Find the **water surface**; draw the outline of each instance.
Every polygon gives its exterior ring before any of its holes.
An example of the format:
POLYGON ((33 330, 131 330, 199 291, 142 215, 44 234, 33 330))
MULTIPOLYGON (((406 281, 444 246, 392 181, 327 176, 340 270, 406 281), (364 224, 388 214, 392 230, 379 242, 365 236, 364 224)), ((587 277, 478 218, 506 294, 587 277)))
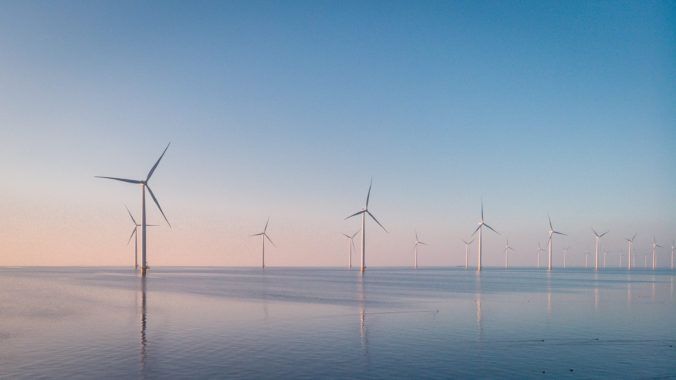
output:
POLYGON ((156 378, 455 378, 508 377, 647 378, 676 376, 675 275, 672 271, 608 270, 597 273, 582 268, 549 272, 532 269, 489 269, 479 273, 456 268, 421 269, 371 268, 362 277, 358 270, 307 268, 236 268, 171 268, 153 268, 145 280, 128 268, 0 268, 0 378, 91 378, 95 377, 156 378))

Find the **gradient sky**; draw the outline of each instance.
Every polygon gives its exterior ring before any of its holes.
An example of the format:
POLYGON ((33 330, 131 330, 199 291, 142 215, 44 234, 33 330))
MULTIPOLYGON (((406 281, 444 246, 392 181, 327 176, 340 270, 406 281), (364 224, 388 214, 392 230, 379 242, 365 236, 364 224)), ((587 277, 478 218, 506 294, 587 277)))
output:
MULTIPOLYGON (((156 227, 149 233, 149 265, 259 266, 261 241, 248 236, 261 231, 270 216, 269 234, 277 246, 265 253, 270 266, 346 266, 348 242, 340 235, 360 229, 360 219, 343 220, 362 207, 371 176, 373 180, 370 209, 390 232, 368 223, 368 265, 373 266, 413 265, 414 229, 429 246, 420 249, 419 265, 464 265, 464 239, 476 226, 483 196, 486 221, 504 235, 485 234, 484 264, 502 266, 505 235, 515 249, 510 261, 515 265, 535 265, 537 242, 546 243, 548 211, 557 229, 571 235, 555 239, 555 266, 562 263, 561 247, 570 246, 569 265, 584 265, 584 251, 594 249, 591 227, 610 232, 604 242, 611 264, 627 249, 624 239, 638 232, 635 249, 640 256, 648 252, 653 235, 667 247, 676 236, 676 5, 669 1, 603 2, 354 2, 342 1, 272 2, 2 1, 0 13, 0 265, 128 265, 133 263, 133 245, 125 245, 132 226, 123 204, 140 216, 140 186, 93 178, 96 174, 142 179, 170 140, 172 144, 150 183, 174 228, 156 227)), ((154 206, 148 208, 150 222, 160 223, 162 217, 154 206)), ((660 250, 659 264, 666 265, 668 250, 660 250)), ((476 263, 476 245, 471 250, 471 262, 476 263)))

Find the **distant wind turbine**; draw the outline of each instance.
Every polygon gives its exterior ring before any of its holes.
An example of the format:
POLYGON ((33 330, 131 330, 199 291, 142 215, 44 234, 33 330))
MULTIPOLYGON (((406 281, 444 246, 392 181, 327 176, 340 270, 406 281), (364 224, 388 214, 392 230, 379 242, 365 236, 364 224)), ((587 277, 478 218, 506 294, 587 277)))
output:
POLYGON ((352 249, 354 246, 354 240, 353 240, 359 232, 359 230, 352 235, 348 235, 343 233, 343 237, 344 235, 348 240, 349 238, 349 261, 348 268, 351 269, 352 267, 352 259, 351 261, 352 255, 352 249))
POLYGON ((676 241, 672 241, 671 250, 671 268, 673 271, 674 267, 674 250, 676 247, 676 241))
POLYGON ((141 225, 142 229, 142 275, 145 276, 148 268, 147 264, 146 255, 147 242, 146 241, 146 228, 147 226, 146 221, 145 190, 147 189, 156 205, 170 228, 171 226, 153 192, 148 184, 148 182, 167 150, 170 144, 170 142, 148 173, 145 180, 136 180, 113 177, 99 176, 94 176, 97 178, 102 178, 125 182, 135 184, 140 184, 142 188, 142 221, 141 225))
POLYGON ((361 248, 361 272, 364 272, 366 268, 365 256, 366 246, 366 235, 365 231, 366 221, 366 215, 368 214, 386 233, 387 231, 377 219, 372 215, 368 209, 371 188, 372 186, 372 179, 367 195, 365 206, 362 210, 351 215, 345 218, 346 219, 362 214, 362 224, 361 237, 362 241, 361 248))
POLYGON ((540 242, 538 241, 537 259, 537 267, 539 268, 541 267, 540 260, 540 256, 541 254, 544 250, 541 246, 540 242))
POLYGON ((606 266, 606 264, 607 252, 608 254, 607 250, 604 250, 603 253, 603 267, 605 270, 606 266))
POLYGON ((551 219, 548 214, 549 226, 549 230, 548 251, 548 270, 551 271, 552 269, 552 236, 553 234, 557 234, 567 236, 565 233, 560 232, 553 230, 551 219))
POLYGON ((414 267, 416 270, 418 266, 417 261, 418 263, 417 257, 418 257, 417 253, 417 249, 419 245, 428 245, 420 240, 416 230, 415 234, 416 242, 415 240, 414 251, 414 267))
POLYGON ((468 267, 468 263, 469 247, 472 243, 474 241, 473 239, 468 242, 463 239, 464 240, 462 240, 465 245, 466 255, 465 265, 465 269, 469 268, 468 267))
POLYGON ((513 249, 509 244, 508 239, 506 239, 506 243, 504 248, 505 256, 505 267, 507 270, 508 266, 508 251, 511 250, 513 251, 513 249))
MULTIPOLYGON (((134 238, 135 236, 135 269, 138 269, 138 249, 137 251, 138 245, 138 236, 137 231, 138 227, 141 227, 141 224, 138 224, 133 217, 126 205, 125 206, 125 207, 134 225, 134 228, 130 236, 127 244, 129 244, 133 236, 134 238)), ((154 226, 158 226, 156 225, 147 225, 147 227, 154 226)))
POLYGON ((589 253, 587 250, 585 253, 585 268, 588 268, 588 261, 589 253))
POLYGON ((655 237, 653 237, 652 250, 652 269, 655 270, 656 268, 656 262, 655 251, 656 247, 662 248, 664 247, 656 243, 655 237))
POLYGON ((631 270, 632 262, 632 248, 634 240, 636 236, 636 232, 631 239, 625 239, 628 243, 628 270, 631 270))
POLYGON ((497 231, 490 226, 484 222, 483 203, 481 201, 481 218, 479 222, 478 221, 478 226, 472 234, 474 236, 478 230, 479 233, 478 248, 478 264, 477 271, 482 271, 482 231, 484 226, 499 235, 497 231))
POLYGON ((564 261, 564 270, 567 266, 567 254, 570 247, 567 247, 563 249, 564 261))
POLYGON ((608 233, 608 231, 605 232, 599 235, 592 227, 592 230, 595 236, 595 270, 598 271, 599 259, 598 253, 599 245, 600 238, 604 236, 604 235, 608 233))
POLYGON ((264 256, 265 250, 265 239, 267 238, 268 241, 274 246, 275 246, 270 237, 266 234, 269 222, 269 217, 265 225, 264 230, 260 233, 249 235, 252 236, 261 236, 262 242, 262 255, 261 268, 264 269, 265 267, 265 261, 264 263, 265 254, 264 256))

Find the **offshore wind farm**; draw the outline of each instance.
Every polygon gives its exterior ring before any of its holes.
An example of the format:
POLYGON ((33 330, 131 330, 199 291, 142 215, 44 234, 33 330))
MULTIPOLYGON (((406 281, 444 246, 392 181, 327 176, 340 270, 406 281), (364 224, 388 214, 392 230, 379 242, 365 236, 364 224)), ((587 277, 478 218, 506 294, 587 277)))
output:
POLYGON ((0 378, 347 378, 670 378, 676 373, 676 272, 673 265, 676 242, 676 152, 676 56, 673 52, 676 8, 671 2, 576 3, 424 2, 98 2, 94 3, 21 1, 0 4, 0 169, 0 378))

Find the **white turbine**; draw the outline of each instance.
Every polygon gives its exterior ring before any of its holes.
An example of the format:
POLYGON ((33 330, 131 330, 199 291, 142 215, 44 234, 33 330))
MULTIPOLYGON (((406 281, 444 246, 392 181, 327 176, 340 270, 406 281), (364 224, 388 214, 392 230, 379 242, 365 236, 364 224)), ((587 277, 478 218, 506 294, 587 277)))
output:
MULTIPOLYGON (((127 244, 129 244, 133 236, 134 238, 135 236, 135 263, 134 268, 138 270, 138 254, 137 250, 138 242, 138 236, 137 231, 138 227, 141 227, 141 224, 138 224, 133 217, 126 205, 125 206, 125 207, 134 225, 134 229, 132 231, 127 244)), ((147 225, 147 227, 154 226, 158 226, 156 225, 147 225)))
POLYGON ((352 255, 352 249, 354 246, 354 242, 353 240, 359 232, 359 230, 352 235, 348 235, 343 233, 342 235, 349 239, 349 253, 348 268, 351 269, 352 267, 352 259, 351 261, 352 255))
POLYGON ((564 261, 564 270, 567 266, 567 254, 570 247, 567 247, 563 249, 564 261))
POLYGON ((419 245, 427 245, 427 244, 421 241, 420 241, 416 230, 415 235, 415 239, 416 239, 414 247, 414 269, 417 269, 418 266, 417 261, 418 263, 417 256, 417 249, 419 245))
POLYGON ((361 248, 361 272, 363 273, 366 268, 365 256, 366 246, 366 236, 365 232, 366 218, 367 213, 386 233, 387 231, 377 219, 372 215, 368 209, 371 188, 372 186, 372 179, 367 195, 365 206, 362 210, 351 215, 345 218, 346 219, 362 214, 362 224, 361 237, 362 241, 361 248))
POLYGON ((265 239, 267 238, 270 243, 274 246, 275 246, 270 237, 266 234, 269 222, 269 217, 265 225, 264 230, 260 233, 249 235, 252 236, 261 236, 262 242, 262 255, 261 268, 264 269, 265 267, 264 259, 265 257, 264 252, 265 254, 265 239))
POLYGON ((607 231, 599 235, 592 227, 592 230, 595 236, 595 270, 598 271, 599 259, 598 253, 599 245, 600 238, 602 237, 610 231, 607 231))
POLYGON ((482 231, 484 226, 491 230, 499 235, 497 231, 484 222, 483 207, 483 202, 481 202, 481 218, 479 222, 478 221, 478 226, 472 234, 473 237, 477 231, 479 232, 478 249, 478 264, 477 271, 482 271, 482 231))
POLYGON ((541 246, 540 242, 538 242, 537 259, 537 264, 538 270, 541 266, 540 261, 540 256, 542 252, 544 250, 541 246))
POLYGON ((551 271, 552 269, 552 236, 553 234, 557 234, 567 236, 565 233, 559 232, 554 230, 552 226, 551 219, 548 214, 549 226, 549 230, 548 251, 548 270, 551 271))
POLYGON ((636 236, 636 232, 631 239, 625 239, 628 243, 628 270, 631 270, 632 262, 632 248, 634 240, 636 236))
POLYGON ((462 240, 465 245, 466 256, 465 265, 465 269, 468 269, 468 263, 469 247, 472 243, 474 241, 473 239, 468 242, 463 239, 464 240, 462 240))
POLYGON ((604 250, 603 253, 603 267, 605 270, 606 266, 607 250, 604 250))
POLYGON ((671 250, 671 268, 673 271, 674 267, 674 250, 676 247, 676 241, 672 241, 671 250))
POLYGON ((505 256, 505 267, 507 270, 508 266, 508 251, 511 250, 513 251, 514 250, 509 244, 508 239, 506 239, 506 243, 504 248, 505 256))
POLYGON ((656 262, 655 251, 656 247, 662 248, 664 247, 656 243, 655 237, 653 237, 652 250, 652 269, 655 270, 656 268, 656 262))
POLYGON ((148 268, 146 257, 146 250, 147 246, 146 239, 146 226, 147 228, 146 219, 145 194, 146 187, 153 200, 170 228, 171 226, 149 185, 148 182, 167 150, 170 144, 169 143, 159 158, 150 170, 145 180, 136 180, 113 177, 101 176, 94 176, 97 178, 102 178, 125 182, 135 184, 140 184, 142 188, 142 225, 141 223, 142 231, 142 275, 145 276, 148 268))

